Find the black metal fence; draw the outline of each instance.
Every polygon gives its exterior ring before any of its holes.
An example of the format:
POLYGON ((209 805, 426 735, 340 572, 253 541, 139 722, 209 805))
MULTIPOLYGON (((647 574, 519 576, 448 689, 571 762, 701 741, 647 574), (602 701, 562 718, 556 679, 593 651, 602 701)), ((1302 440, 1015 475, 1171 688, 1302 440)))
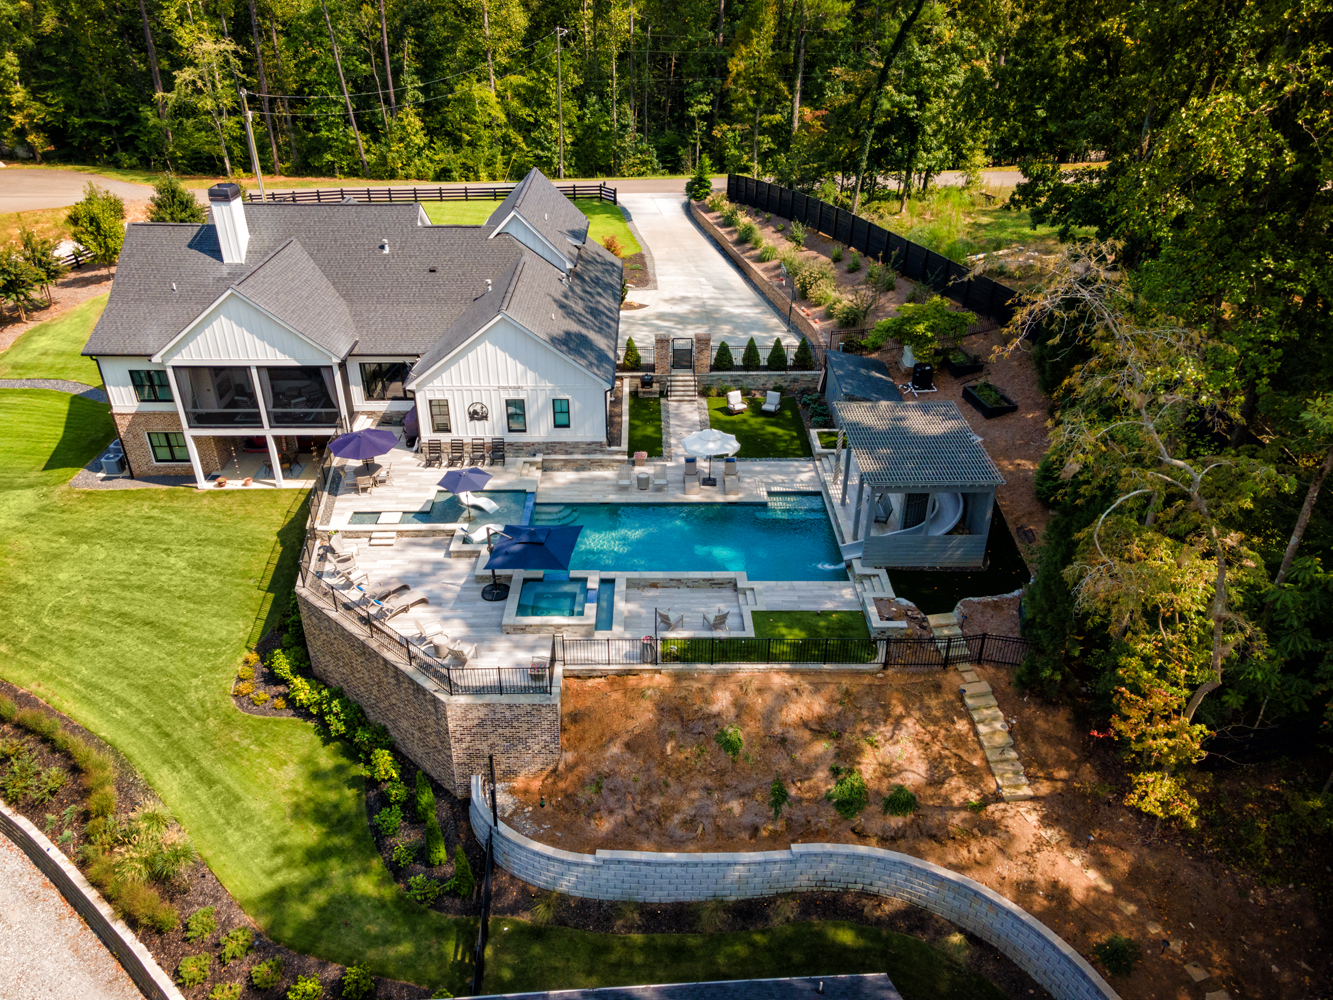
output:
POLYGON ((784 218, 793 219, 820 233, 893 267, 899 273, 926 284, 969 309, 1003 326, 1012 317, 1017 291, 983 276, 971 276, 971 268, 928 249, 863 218, 811 196, 757 179, 730 174, 727 183, 727 197, 731 200, 784 218))
MULTIPOLYGON (((517 185, 479 185, 441 186, 316 188, 268 192, 262 199, 257 192, 248 192, 247 199, 251 202, 314 204, 338 204, 349 198, 362 203, 406 203, 428 201, 503 201, 517 185)), ((618 204, 617 190, 602 183, 588 185, 566 184, 556 185, 559 191, 571 200, 583 198, 618 204)))

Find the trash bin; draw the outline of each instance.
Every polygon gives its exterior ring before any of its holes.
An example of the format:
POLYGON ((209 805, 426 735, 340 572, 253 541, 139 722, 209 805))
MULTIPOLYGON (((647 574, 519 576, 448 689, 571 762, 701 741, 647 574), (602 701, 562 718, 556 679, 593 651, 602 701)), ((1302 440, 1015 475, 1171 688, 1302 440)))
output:
POLYGON ((653 636, 643 636, 641 642, 641 662, 645 664, 651 664, 656 663, 656 641, 653 636))

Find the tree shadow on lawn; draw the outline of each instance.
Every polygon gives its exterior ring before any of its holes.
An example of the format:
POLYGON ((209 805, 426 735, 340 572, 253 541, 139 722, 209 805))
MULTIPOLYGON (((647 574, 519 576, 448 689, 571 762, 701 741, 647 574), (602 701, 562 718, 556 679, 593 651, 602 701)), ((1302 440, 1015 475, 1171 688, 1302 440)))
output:
MULTIPOLYGON (((115 426, 111 418, 108 404, 94 401, 70 394, 59 436, 39 471, 67 470, 73 475, 106 446, 115 434, 115 426)), ((19 404, 17 425, 12 424, 6 429, 9 434, 32 434, 35 444, 39 435, 50 436, 45 429, 38 431, 38 425, 29 424, 23 415, 23 396, 56 392, 52 390, 6 390, 15 393, 19 404)), ((43 413, 34 408, 33 420, 49 417, 49 410, 43 413)))

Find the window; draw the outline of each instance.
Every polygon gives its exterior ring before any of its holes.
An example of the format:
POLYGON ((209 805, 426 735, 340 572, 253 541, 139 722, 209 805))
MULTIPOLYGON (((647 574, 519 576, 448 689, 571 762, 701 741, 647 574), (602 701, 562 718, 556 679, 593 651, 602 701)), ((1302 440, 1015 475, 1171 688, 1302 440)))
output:
POLYGON ((167 372, 154 370, 131 370, 129 374, 139 401, 150 401, 169 402, 173 400, 167 372))
POLYGON ((408 399, 404 386, 411 364, 406 362, 380 362, 378 363, 361 363, 360 368, 365 399, 374 401, 403 400, 408 399))
POLYGON ((506 399, 506 406, 508 429, 510 433, 526 433, 526 425, 525 402, 521 399, 506 399))
POLYGON ((160 463, 186 462, 190 461, 184 435, 176 432, 148 432, 148 438, 154 461, 160 463))
POLYGON ((451 433, 451 424, 448 399, 436 399, 429 400, 432 429, 432 433, 451 433))
POLYGON ((552 400, 553 410, 553 425, 557 428, 568 428, 571 426, 570 417, 570 400, 557 398, 552 400))

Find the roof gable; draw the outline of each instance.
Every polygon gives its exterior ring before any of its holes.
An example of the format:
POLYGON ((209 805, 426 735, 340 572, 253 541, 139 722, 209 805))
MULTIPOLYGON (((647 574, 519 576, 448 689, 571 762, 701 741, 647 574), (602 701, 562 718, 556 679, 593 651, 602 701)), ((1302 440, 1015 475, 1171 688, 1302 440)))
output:
POLYGON ((487 220, 486 227, 494 237, 514 213, 520 216, 529 226, 562 255, 569 257, 570 244, 577 246, 586 243, 589 224, 587 217, 547 178, 534 167, 513 190, 487 220))
POLYGON ((338 358, 344 357, 357 341, 356 329, 349 309, 333 285, 311 259, 297 239, 293 238, 285 243, 234 287, 248 299, 338 358))
POLYGON ((331 352, 245 296, 235 288, 230 288, 175 338, 151 358, 157 363, 210 365, 242 362, 282 362, 306 364, 330 364, 331 352))

